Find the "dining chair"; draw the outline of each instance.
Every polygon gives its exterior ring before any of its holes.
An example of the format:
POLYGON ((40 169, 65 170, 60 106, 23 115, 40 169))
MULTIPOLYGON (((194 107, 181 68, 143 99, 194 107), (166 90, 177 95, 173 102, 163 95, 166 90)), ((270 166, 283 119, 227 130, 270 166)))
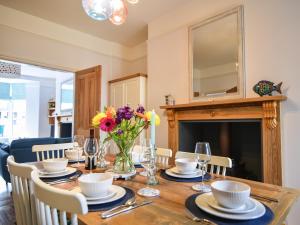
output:
POLYGON ((167 168, 169 164, 169 160, 172 156, 172 151, 171 149, 161 148, 157 148, 156 155, 156 163, 160 165, 163 168, 167 168))
POLYGON ((7 164, 11 179, 12 190, 12 194, 14 205, 16 220, 18 225, 36 225, 37 221, 35 206, 35 201, 32 183, 31 177, 31 173, 35 168, 31 165, 16 163, 13 156, 9 156, 7 159, 7 164))
MULTIPOLYGON (((220 172, 224 177, 226 174, 226 169, 228 168, 232 168, 232 161, 229 157, 213 156, 212 154, 211 159, 208 163, 208 164, 210 167, 210 173, 214 173, 215 174, 220 175, 220 172)), ((197 156, 196 153, 185 152, 181 151, 177 151, 176 156, 175 154, 175 159, 180 158, 195 158, 196 160, 197 156)))
POLYGON ((56 188, 49 185, 40 180, 39 175, 37 171, 32 171, 31 176, 33 183, 33 187, 36 199, 36 209, 37 213, 38 225, 67 225, 67 214, 70 215, 71 221, 71 225, 78 225, 78 221, 77 214, 88 214, 88 208, 87 203, 85 198, 82 194, 66 190, 56 188))
POLYGON ((60 144, 56 144, 38 145, 34 145, 32 148, 32 152, 34 152, 36 153, 37 161, 40 161, 45 159, 58 158, 63 158, 65 155, 64 151, 66 150, 73 149, 74 145, 74 143, 62 143, 60 144))

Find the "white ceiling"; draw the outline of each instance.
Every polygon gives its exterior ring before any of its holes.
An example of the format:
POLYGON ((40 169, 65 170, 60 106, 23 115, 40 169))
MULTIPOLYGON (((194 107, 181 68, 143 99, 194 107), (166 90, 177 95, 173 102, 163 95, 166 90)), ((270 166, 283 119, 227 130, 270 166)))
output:
POLYGON ((147 40, 147 24, 154 19, 170 11, 187 3, 193 0, 140 0, 139 4, 134 5, 128 4, 128 8, 129 14, 126 23, 120 26, 113 25, 108 21, 102 22, 96 21, 88 17, 82 8, 81 0, 0 0, 0 4, 53 22, 99 37, 103 39, 119 43, 131 47, 141 43, 147 40))

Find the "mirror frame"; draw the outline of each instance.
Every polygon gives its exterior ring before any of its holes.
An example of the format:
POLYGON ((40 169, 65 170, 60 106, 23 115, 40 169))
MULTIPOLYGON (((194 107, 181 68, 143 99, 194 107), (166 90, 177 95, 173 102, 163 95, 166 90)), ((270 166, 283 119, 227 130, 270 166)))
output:
POLYGON ((190 102, 207 101, 217 99, 242 98, 246 97, 245 96, 245 77, 244 62, 245 58, 244 49, 244 10, 242 5, 241 5, 228 10, 194 24, 190 26, 188 31, 189 41, 189 98, 190 102), (200 97, 196 99, 193 96, 193 31, 194 29, 208 24, 221 19, 227 16, 234 14, 237 13, 238 39, 238 91, 235 93, 227 93, 223 95, 200 97))

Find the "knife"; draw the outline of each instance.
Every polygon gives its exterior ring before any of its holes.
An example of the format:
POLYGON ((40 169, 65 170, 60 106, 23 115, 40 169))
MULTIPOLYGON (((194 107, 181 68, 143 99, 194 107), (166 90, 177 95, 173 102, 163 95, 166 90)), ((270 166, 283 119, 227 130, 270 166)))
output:
POLYGON ((152 201, 143 201, 142 203, 133 205, 117 211, 113 212, 105 212, 101 214, 101 216, 103 219, 111 217, 117 215, 121 213, 126 212, 139 207, 152 203, 152 201))

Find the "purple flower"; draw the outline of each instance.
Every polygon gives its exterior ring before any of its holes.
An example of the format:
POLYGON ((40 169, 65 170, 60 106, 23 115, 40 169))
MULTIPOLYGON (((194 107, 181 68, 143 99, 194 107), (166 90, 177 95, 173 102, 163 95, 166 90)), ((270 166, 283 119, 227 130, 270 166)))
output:
POLYGON ((138 108, 136 110, 137 113, 139 113, 143 114, 145 111, 144 107, 142 105, 138 105, 138 108))
POLYGON ((134 112, 129 106, 125 106, 123 107, 118 109, 116 115, 116 122, 117 124, 121 123, 122 119, 129 120, 133 117, 134 113, 134 112))
POLYGON ((117 132, 118 136, 119 135, 123 134, 123 130, 119 129, 117 132))

